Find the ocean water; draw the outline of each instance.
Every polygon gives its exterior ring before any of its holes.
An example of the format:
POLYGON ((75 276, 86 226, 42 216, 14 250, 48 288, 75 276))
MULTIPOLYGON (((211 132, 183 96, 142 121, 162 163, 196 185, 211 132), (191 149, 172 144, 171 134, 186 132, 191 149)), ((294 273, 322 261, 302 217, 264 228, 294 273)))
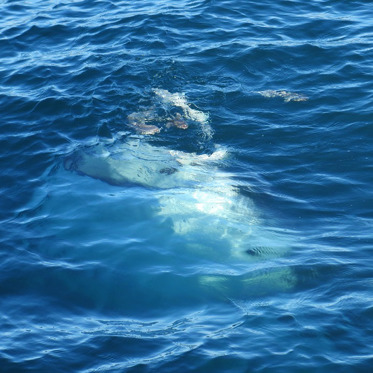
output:
POLYGON ((373 238, 372 149, 373 129, 373 42, 372 1, 314 0, 249 1, 240 0, 112 1, 108 0, 40 1, 0 0, 0 74, 1 140, 0 365, 0 372, 370 372, 373 365, 373 238), (153 136, 140 130, 143 125, 160 128, 153 136))

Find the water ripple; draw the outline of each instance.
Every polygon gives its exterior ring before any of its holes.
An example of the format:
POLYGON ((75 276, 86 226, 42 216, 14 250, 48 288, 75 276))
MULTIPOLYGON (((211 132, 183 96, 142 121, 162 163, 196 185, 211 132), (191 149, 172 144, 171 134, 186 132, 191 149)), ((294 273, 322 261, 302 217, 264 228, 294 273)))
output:
POLYGON ((369 4, 363 1, 341 2, 336 0, 259 2, 222 0, 138 1, 83 0, 50 2, 1 0, 2 25, 0 32, 0 104, 2 108, 0 210, 1 232, 0 285, 3 340, 0 344, 1 371, 67 372, 122 371, 220 372, 275 371, 370 371, 372 364, 371 248, 372 212, 371 172, 373 31, 369 4), (193 126, 181 136, 169 130, 167 136, 146 140, 155 147, 211 153, 217 144, 229 149, 230 155, 221 165, 241 199, 251 200, 257 215, 255 238, 278 244, 282 240, 292 249, 261 263, 257 256, 274 254, 269 245, 250 245, 251 263, 239 256, 226 260, 227 241, 223 239, 214 246, 201 235, 201 242, 174 234, 169 219, 156 218, 161 193, 138 185, 114 186, 82 174, 66 163, 76 161, 80 151, 104 144, 107 150, 134 135, 128 125, 128 114, 154 107, 163 113, 170 109, 154 100, 155 87, 184 94, 192 109, 206 113, 215 136, 210 143, 201 145, 201 133, 193 126), (308 98, 302 101, 285 99, 291 97, 308 98))

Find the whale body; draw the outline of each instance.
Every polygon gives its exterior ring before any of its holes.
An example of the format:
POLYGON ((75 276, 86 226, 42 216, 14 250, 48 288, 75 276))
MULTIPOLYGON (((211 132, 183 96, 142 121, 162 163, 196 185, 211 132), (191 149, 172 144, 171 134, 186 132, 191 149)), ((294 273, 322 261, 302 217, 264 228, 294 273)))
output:
MULTIPOLYGON (((184 250, 188 250, 193 254, 211 259, 219 263, 226 263, 230 261, 235 264, 263 263, 286 255, 291 245, 286 237, 271 229, 266 228, 258 211, 253 202, 248 196, 241 193, 242 188, 248 188, 236 175, 226 170, 229 160, 230 154, 227 148, 217 145, 211 153, 199 154, 172 149, 168 146, 154 145, 148 136, 130 136, 123 140, 119 140, 112 143, 101 143, 80 149, 65 161, 65 168, 119 187, 128 188, 135 186, 143 188, 150 192, 158 203, 152 212, 155 220, 162 221, 169 226, 174 235, 182 242, 184 250)), ((285 290, 295 285, 297 279, 290 268, 269 269, 265 266, 252 268, 238 281, 245 286, 258 286, 258 283, 264 283, 271 287, 285 290), (260 271, 253 274, 255 268, 260 271)), ((190 107, 184 96, 159 89, 154 93, 168 104, 176 105, 183 109, 185 117, 193 117, 205 126, 208 116, 190 107)), ((202 274, 199 281, 203 286, 212 287, 218 290, 232 288, 232 279, 217 271, 208 275, 202 274)))

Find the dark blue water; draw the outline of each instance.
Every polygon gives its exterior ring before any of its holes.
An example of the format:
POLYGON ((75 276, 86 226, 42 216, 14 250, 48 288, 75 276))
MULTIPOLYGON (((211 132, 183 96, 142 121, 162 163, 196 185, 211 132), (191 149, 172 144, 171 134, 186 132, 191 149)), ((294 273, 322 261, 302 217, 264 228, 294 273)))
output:
POLYGON ((369 372, 373 365, 373 238, 372 150, 373 128, 373 3, 369 1, 234 1, 164 0, 144 1, 22 1, 0 0, 1 205, 0 300, 0 372, 369 372), (162 129, 155 135, 138 134, 128 115, 151 116, 150 123, 162 129), (184 108, 158 99, 153 89, 162 89, 184 100, 184 108), (168 121, 182 116, 189 129, 169 128, 168 121), (189 110, 207 115, 204 122, 187 115, 189 110))

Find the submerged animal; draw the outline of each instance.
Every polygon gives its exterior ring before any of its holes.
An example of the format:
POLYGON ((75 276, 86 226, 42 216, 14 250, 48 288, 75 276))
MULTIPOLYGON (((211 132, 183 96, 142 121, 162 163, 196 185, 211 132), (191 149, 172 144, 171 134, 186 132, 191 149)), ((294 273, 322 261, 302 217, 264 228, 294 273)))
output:
POLYGON ((279 97, 284 99, 285 102, 295 101, 299 102, 300 101, 306 101, 309 99, 305 96, 301 95, 297 93, 291 92, 284 90, 266 90, 262 91, 258 91, 256 92, 264 97, 271 98, 279 97))
MULTIPOLYGON (((285 255, 289 248, 288 242, 284 240, 279 244, 279 236, 274 232, 263 227, 258 212, 250 198, 241 194, 239 189, 248 187, 231 173, 225 170, 229 156, 228 150, 216 144, 211 153, 201 154, 171 149, 165 146, 153 145, 151 141, 152 136, 141 137, 134 135, 127 138, 124 142, 120 141, 108 144, 101 143, 77 152, 65 162, 65 167, 84 175, 104 181, 112 185, 123 186, 137 185, 151 190, 158 203, 154 213, 154 217, 168 223, 175 235, 182 238, 185 248, 201 255, 203 253, 222 262, 229 260, 240 262, 256 262, 285 255)), ((165 90, 155 90, 156 95, 165 103, 182 109, 182 113, 174 116, 175 127, 183 129, 185 121, 192 119, 211 135, 212 131, 207 121, 208 116, 203 112, 191 108, 184 95, 169 92, 165 90)), ((148 120, 154 120, 154 109, 142 110, 128 116, 136 132, 140 132, 144 135, 151 135, 158 132, 148 120)), ((201 277, 201 284, 216 287, 227 286, 227 282, 222 274, 201 277)), ((276 271, 276 281, 283 277, 283 289, 295 283, 295 278, 289 269, 276 271)), ((243 279, 249 283, 253 278, 251 274, 243 279)), ((170 125, 167 119, 165 125, 170 125)))

